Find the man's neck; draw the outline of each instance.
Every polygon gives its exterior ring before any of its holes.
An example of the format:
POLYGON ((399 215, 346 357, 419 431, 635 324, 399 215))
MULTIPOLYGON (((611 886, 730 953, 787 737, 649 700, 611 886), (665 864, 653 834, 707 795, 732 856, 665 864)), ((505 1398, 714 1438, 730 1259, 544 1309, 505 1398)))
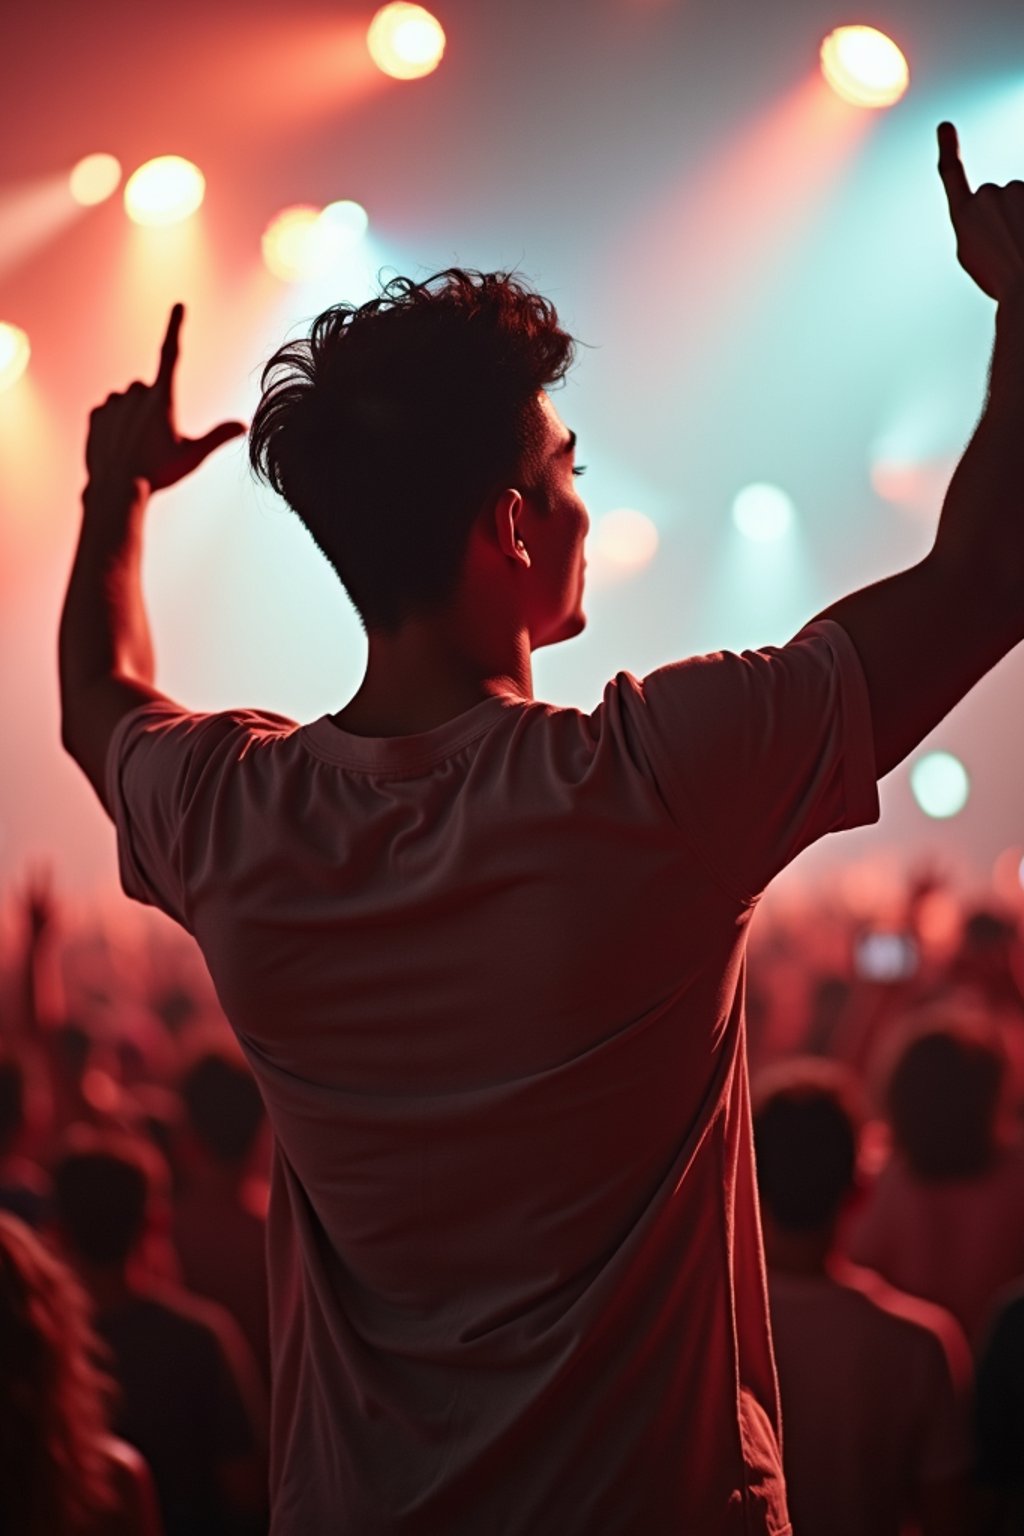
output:
POLYGON ((780 1273, 808 1277, 823 1277, 830 1272, 830 1261, 834 1246, 834 1230, 830 1227, 823 1231, 802 1232, 785 1230, 766 1217, 763 1221, 766 1261, 769 1269, 780 1273))
POLYGON ((498 643, 481 636, 469 641, 440 622, 411 619, 395 634, 370 633, 365 677, 352 701, 332 717, 339 728, 362 736, 390 736, 414 734, 436 728, 490 698, 509 695, 529 701, 533 696, 531 657, 527 634, 503 636, 498 643))

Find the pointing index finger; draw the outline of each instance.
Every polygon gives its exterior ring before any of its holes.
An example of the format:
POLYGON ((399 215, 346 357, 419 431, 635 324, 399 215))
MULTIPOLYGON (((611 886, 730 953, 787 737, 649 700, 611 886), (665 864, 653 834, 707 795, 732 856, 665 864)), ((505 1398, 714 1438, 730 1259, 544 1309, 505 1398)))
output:
POLYGON ((943 122, 938 125, 939 173, 946 193, 950 214, 954 222, 972 195, 960 155, 957 131, 951 122, 943 122))
POLYGON ((179 335, 184 313, 184 306, 177 302, 172 308, 165 336, 161 348, 159 366, 154 386, 163 392, 166 397, 170 398, 172 387, 174 371, 177 361, 179 349, 179 335))

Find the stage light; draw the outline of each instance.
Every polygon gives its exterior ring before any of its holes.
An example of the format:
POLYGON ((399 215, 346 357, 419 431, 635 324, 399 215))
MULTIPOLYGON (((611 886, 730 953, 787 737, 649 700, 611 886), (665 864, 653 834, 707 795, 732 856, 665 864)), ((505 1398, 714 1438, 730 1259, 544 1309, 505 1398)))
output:
POLYGON ((0 391, 10 388, 17 382, 26 370, 31 354, 31 350, 27 333, 19 327, 7 322, 0 322, 0 391))
POLYGON ((767 543, 782 539, 790 530, 794 522, 795 510, 791 498, 778 487, 764 483, 755 483, 741 490, 733 500, 732 517, 735 526, 744 537, 754 542, 767 543))
POLYGON ((72 197, 82 206, 91 206, 99 204, 106 200, 115 192, 121 181, 122 167, 116 157, 111 154, 102 152, 88 155, 78 161, 70 173, 69 184, 72 197))
POLYGON ((271 220, 263 234, 261 243, 264 260, 269 271, 282 281, 295 282, 314 276, 324 267, 323 244, 321 239, 320 210, 311 205, 296 205, 284 209, 271 220))
POLYGON ((180 156, 168 155, 150 160, 137 169, 127 181, 124 192, 125 209, 130 218, 138 224, 148 226, 165 226, 184 221, 199 208, 205 195, 205 178, 195 165, 180 156))
POLYGON ((970 793, 970 781, 963 764, 951 754, 941 751, 934 751, 921 758, 912 768, 910 778, 912 792, 920 809, 930 818, 943 819, 957 815, 966 804, 970 793))
POLYGON ((903 96, 909 83, 909 70, 906 59, 895 43, 883 33, 872 27, 858 25, 839 27, 827 36, 821 46, 820 57, 824 78, 839 97, 856 106, 875 109, 891 106, 903 96))
POLYGON ((638 570, 650 563, 657 551, 659 540, 658 531, 651 519, 638 510, 624 508, 608 512, 597 520, 591 538, 593 553, 602 564, 623 574, 638 570))
POLYGON ((348 199, 329 204, 322 211, 311 205, 295 205, 282 210, 270 222, 262 235, 262 251, 268 271, 284 282, 298 282, 322 275, 343 259, 362 239, 368 228, 368 216, 360 205, 348 199))
POLYGON ((446 41, 444 30, 434 16, 421 6, 409 3, 393 3, 384 6, 373 18, 367 33, 367 47, 374 62, 382 72, 394 78, 406 80, 423 77, 436 69, 444 53, 446 41))
POLYGON ((356 246, 363 238, 368 230, 369 220, 365 210, 359 203, 349 200, 340 200, 328 204, 320 213, 318 221, 319 230, 318 239, 322 239, 328 259, 343 255, 356 246))
POLYGON ((1019 845, 1013 845, 1004 849, 995 860, 992 869, 991 880, 992 888, 998 897, 1008 901, 1019 902, 1024 894, 1024 849, 1019 845))

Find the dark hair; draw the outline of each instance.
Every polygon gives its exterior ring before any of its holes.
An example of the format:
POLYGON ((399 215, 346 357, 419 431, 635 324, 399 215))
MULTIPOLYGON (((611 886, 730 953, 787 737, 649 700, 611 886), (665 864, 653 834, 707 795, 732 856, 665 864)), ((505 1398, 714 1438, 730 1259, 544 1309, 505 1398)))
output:
POLYGON ((53 1193, 55 1213, 72 1254, 98 1265, 121 1264, 127 1259, 145 1229, 149 1200, 165 1180, 163 1165, 156 1148, 136 1137, 117 1131, 95 1131, 83 1126, 72 1128, 53 1171, 53 1193))
POLYGON ((108 1448, 108 1412, 114 1385, 93 1362, 103 1351, 88 1322, 88 1301, 72 1275, 23 1223, 4 1213, 0 1215, 0 1502, 4 1529, 25 1536, 65 1536, 94 1528, 98 1517, 115 1506, 113 1467, 108 1448))
POLYGON ((761 1202, 780 1227, 801 1233, 819 1230, 834 1219, 843 1200, 854 1184, 861 1119, 855 1080, 837 1064, 821 1060, 791 1061, 785 1067, 766 1072, 758 1081, 754 1118, 757 1175, 761 1202))
POLYGON ((541 420, 537 394, 564 377, 574 358, 574 339, 560 327, 555 307, 514 274, 449 269, 420 282, 398 276, 384 285, 379 296, 361 305, 337 304, 316 317, 309 338, 286 343, 273 355, 262 374, 263 395, 250 430, 250 463, 294 509, 344 584, 366 627, 393 633, 407 618, 439 608, 455 590, 471 526, 490 491, 537 476, 541 420))
POLYGON ((16 1047, 5 1045, 0 1047, 0 1153, 6 1153, 15 1142, 25 1124, 26 1072, 24 1059, 16 1047))
POLYGON ((190 1126, 203 1144, 216 1159, 225 1165, 239 1165, 249 1155, 264 1118, 264 1105, 255 1081, 244 1063, 233 1059, 223 1051, 205 1051, 186 1071, 181 1082, 181 1094, 190 1126))
POLYGON ((951 1020, 915 1028, 897 1056, 887 1084, 886 1105, 894 1140, 912 1172, 923 1181, 937 1182, 980 1175, 991 1163, 996 1151, 997 1120, 1005 1072, 1005 1059, 993 1033, 985 1025, 977 1026, 967 1020, 951 1020))

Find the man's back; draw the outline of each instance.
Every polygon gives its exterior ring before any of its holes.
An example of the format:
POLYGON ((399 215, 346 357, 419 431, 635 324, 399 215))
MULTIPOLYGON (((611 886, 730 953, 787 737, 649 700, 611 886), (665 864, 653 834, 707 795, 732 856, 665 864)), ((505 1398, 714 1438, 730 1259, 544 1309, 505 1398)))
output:
POLYGON ((941 1309, 896 1291, 870 1271, 844 1266, 840 1276, 801 1276, 769 1269, 772 1326, 784 1418, 787 1491, 795 1528, 803 1536, 897 1536, 920 1506, 922 1490, 963 1478, 969 1469, 968 1404, 971 1365, 965 1339, 953 1318, 941 1309))
POLYGON ((127 888, 159 899, 194 931, 266 1098, 276 1138, 269 1244, 275 1383, 274 1530, 320 1529, 333 1509, 352 1531, 583 1532, 786 1529, 775 1396, 754 1198, 742 1026, 742 949, 754 882, 820 832, 875 810, 870 741, 855 737, 861 679, 843 636, 834 629, 772 656, 718 658, 611 685, 593 716, 496 698, 422 736, 372 740, 342 733, 326 718, 298 731, 272 718, 143 712, 115 747, 110 768, 127 888), (722 765, 720 730, 732 733, 733 761, 722 765), (179 818, 172 842, 160 842, 167 816, 179 818))
POLYGON ((111 1355, 111 1369, 118 1386, 116 1429, 143 1452, 152 1470, 167 1536, 197 1536, 239 1528, 231 1524, 232 1508, 224 1493, 223 1474, 231 1464, 258 1461, 263 1451, 265 1405, 255 1363, 230 1317, 222 1309, 182 1291, 170 1288, 136 1293, 116 1307, 97 1313, 96 1327, 111 1355))

